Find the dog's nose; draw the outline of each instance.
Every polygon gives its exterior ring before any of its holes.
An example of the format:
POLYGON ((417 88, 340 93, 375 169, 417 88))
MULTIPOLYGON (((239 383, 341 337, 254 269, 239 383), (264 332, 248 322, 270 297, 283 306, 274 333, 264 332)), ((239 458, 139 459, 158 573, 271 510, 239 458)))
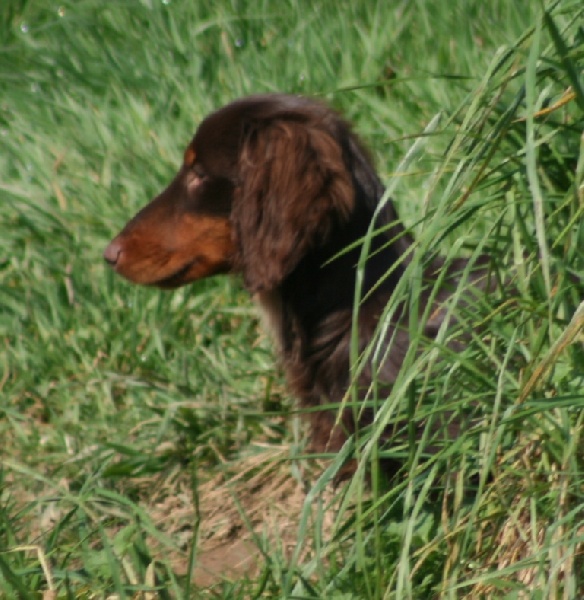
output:
POLYGON ((116 265, 122 252, 121 248, 121 244, 117 240, 113 240, 106 248, 103 255, 104 259, 109 265, 114 266, 116 265))

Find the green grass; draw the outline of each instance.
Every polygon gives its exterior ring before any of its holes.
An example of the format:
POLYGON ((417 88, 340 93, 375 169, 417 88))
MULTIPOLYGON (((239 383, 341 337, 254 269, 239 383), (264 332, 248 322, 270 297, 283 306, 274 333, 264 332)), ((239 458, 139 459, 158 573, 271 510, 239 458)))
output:
MULTIPOLYGON (((130 0, 126 2, 7 0, 0 23, 0 597, 38 598, 50 590, 58 598, 140 597, 181 598, 581 598, 584 593, 584 440, 584 141, 584 39, 582 2, 481 2, 424 0, 396 2, 229 2, 130 0), (380 451, 403 454, 407 464, 401 477, 389 483, 376 476, 375 427, 356 442, 361 468, 350 483, 335 489, 329 481, 342 460, 319 462, 304 455, 304 432, 249 299, 236 279, 207 280, 170 294, 131 286, 104 269, 100 253, 124 221, 169 181, 193 132, 204 114, 238 96, 265 90, 319 95, 343 112, 369 146, 405 221, 417 233, 421 257, 437 250, 449 257, 488 251, 494 257, 493 274, 504 282, 498 295, 479 299, 461 318, 478 332, 464 353, 448 353, 445 330, 435 345, 410 354, 389 398, 372 391, 370 402, 380 404, 380 424, 439 415, 445 410, 480 415, 480 421, 430 461, 409 446, 380 451), (205 580, 199 567, 210 559, 210 542, 220 543, 225 562, 235 562, 234 546, 243 539, 245 556, 260 548, 257 569, 205 580), (371 487, 364 483, 366 469, 373 470, 371 487)), ((400 298, 416 305, 417 257, 386 315, 400 298)), ((382 328, 370 351, 385 347, 382 328)))

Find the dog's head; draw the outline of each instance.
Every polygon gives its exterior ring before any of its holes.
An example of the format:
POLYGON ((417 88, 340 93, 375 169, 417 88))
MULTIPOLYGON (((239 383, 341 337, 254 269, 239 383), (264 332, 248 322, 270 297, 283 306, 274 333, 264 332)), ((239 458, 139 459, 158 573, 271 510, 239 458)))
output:
POLYGON ((352 138, 348 127, 336 114, 319 103, 290 96, 275 95, 252 97, 237 101, 213 113, 203 121, 185 152, 182 166, 170 185, 135 216, 109 245, 104 254, 105 259, 119 274, 136 283, 172 288, 218 273, 241 272, 247 288, 252 292, 272 290, 289 274, 312 247, 325 243, 335 224, 348 220, 354 205, 354 185, 345 157, 352 138))

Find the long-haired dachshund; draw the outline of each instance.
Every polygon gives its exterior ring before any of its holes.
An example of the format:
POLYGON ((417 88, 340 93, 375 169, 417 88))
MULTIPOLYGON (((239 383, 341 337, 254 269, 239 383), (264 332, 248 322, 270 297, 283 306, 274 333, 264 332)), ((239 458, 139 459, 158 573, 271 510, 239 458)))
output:
MULTIPOLYGON (((330 405, 341 404, 350 382, 350 349, 356 273, 363 240, 385 190, 366 151, 343 118, 319 102, 289 95, 264 95, 240 99, 211 114, 202 122, 184 154, 183 166, 168 187, 137 214, 108 246, 103 256, 115 271, 135 283, 172 288, 220 273, 240 273, 247 290, 253 295, 267 316, 279 347, 289 386, 311 412, 313 448, 337 450, 358 425, 371 422, 371 411, 362 411, 363 421, 355 422, 354 411, 346 408, 339 417, 330 405), (329 410, 313 410, 327 404, 329 410)), ((389 201, 378 215, 362 283, 363 302, 358 317, 359 347, 364 349, 374 333, 379 318, 410 261, 412 239, 399 220, 394 205, 389 201)), ((466 261, 456 260, 449 264, 443 288, 438 293, 423 335, 434 338, 443 318, 441 303, 450 296, 466 261)), ((396 322, 390 351, 378 375, 385 385, 394 382, 408 347, 408 332, 396 322)), ((483 264, 469 277, 480 289, 487 269, 483 264)), ((433 281, 444 266, 435 260, 425 273, 433 281)), ((367 388, 371 378, 370 370, 364 370, 358 387, 367 388)))

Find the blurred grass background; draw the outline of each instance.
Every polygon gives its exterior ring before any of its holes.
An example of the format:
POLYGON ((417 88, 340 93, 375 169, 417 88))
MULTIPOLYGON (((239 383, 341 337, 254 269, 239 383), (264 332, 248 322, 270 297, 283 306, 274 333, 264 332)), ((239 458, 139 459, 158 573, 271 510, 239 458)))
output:
MULTIPOLYGON (((583 314, 584 232, 583 78, 584 36, 581 2, 565 0, 549 3, 416 0, 364 2, 129 0, 123 2, 3 0, 0 15, 0 594, 8 598, 179 597, 412 598, 580 598, 584 593, 582 435, 584 396, 583 314), (303 455, 303 432, 251 303, 237 280, 224 277, 170 293, 134 287, 109 273, 100 259, 104 247, 127 219, 169 181, 197 124, 208 112, 243 94, 274 91, 314 95, 329 101, 346 116, 369 147, 405 221, 419 236, 421 249, 455 255, 481 248, 494 256, 496 276, 513 281, 499 297, 476 306, 483 328, 469 349, 428 381, 433 355, 409 361, 386 409, 426 399, 433 409, 479 401, 485 420, 429 465, 413 462, 397 483, 364 485, 362 471, 344 488, 331 490, 328 472, 303 455), (205 576, 209 540, 220 539, 223 562, 236 563, 231 547, 253 530, 245 555, 260 547, 257 567, 205 576), (269 532, 268 523, 279 506, 288 519, 269 532), (478 483, 469 495, 467 473, 478 474, 478 483), (222 523, 209 504, 230 516, 222 523)), ((364 467, 373 451, 365 444, 364 467)))

